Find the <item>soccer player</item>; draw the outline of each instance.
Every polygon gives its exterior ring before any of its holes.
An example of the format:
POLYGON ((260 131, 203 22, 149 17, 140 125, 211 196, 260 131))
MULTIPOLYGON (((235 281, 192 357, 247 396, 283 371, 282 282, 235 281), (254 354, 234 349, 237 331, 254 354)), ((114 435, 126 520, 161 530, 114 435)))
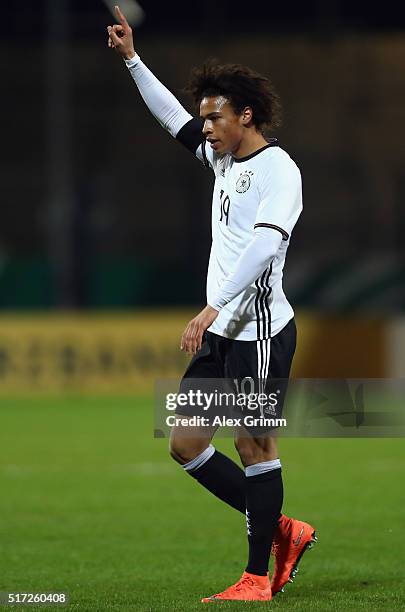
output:
MULTIPOLYGON (((216 378, 258 381, 265 385, 272 379, 288 379, 296 342, 296 330, 293 311, 282 290, 282 272, 292 231, 302 210, 301 179, 299 169, 275 138, 267 139, 264 133, 278 124, 280 108, 279 100, 269 79, 242 65, 221 65, 209 63, 194 71, 188 87, 199 109, 199 118, 193 118, 147 67, 135 51, 132 31, 120 9, 115 7, 118 23, 108 27, 108 45, 121 55, 148 108, 162 126, 216 175, 212 204, 212 242, 207 281, 207 305, 186 327, 181 339, 181 349, 194 354, 182 381, 182 387, 192 384, 193 379, 216 378)), ((217 497, 246 515, 249 551, 247 566, 240 580, 220 593, 204 598, 203 602, 222 600, 268 600, 294 578, 300 557, 315 539, 314 527, 281 514, 283 495, 281 466, 274 432, 248 431, 242 427, 237 429, 235 444, 245 471, 215 448, 210 442, 216 430, 175 426, 171 433, 171 454, 186 472, 217 497), (270 583, 268 569, 272 545, 275 557, 274 572, 270 583)), ((187 416, 194 413, 183 407, 179 412, 187 416)))

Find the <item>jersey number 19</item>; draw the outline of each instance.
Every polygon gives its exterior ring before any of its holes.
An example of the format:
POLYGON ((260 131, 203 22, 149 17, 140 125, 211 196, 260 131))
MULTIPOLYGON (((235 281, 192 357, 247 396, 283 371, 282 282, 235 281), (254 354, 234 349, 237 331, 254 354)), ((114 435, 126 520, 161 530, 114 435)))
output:
POLYGON ((221 211, 220 220, 222 223, 223 219, 227 226, 228 225, 229 215, 230 204, 230 200, 229 196, 225 194, 223 190, 221 188, 220 195, 221 211))

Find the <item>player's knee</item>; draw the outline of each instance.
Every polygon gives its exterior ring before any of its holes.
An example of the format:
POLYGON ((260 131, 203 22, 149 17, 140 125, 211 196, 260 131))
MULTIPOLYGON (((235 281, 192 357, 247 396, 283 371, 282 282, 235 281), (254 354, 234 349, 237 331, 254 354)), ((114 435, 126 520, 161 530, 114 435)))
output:
POLYGON ((277 444, 276 439, 269 436, 256 438, 254 437, 242 436, 235 438, 235 446, 237 451, 244 466, 252 465, 258 463, 272 460, 278 457, 277 444))
POLYGON ((195 441, 187 440, 187 438, 181 438, 171 437, 169 445, 169 452, 172 458, 177 462, 182 465, 183 465, 193 460, 206 449, 209 443, 200 444, 196 444, 195 441))
POLYGON ((253 439, 246 438, 240 437, 242 438, 237 437, 234 441, 235 447, 240 457, 241 461, 244 466, 250 465, 257 461, 257 449, 253 439))
POLYGON ((234 443, 235 443, 235 447, 238 453, 242 463, 245 467, 251 465, 255 464, 260 462, 269 460, 271 458, 267 451, 258 444, 255 438, 247 437, 236 437, 234 443))

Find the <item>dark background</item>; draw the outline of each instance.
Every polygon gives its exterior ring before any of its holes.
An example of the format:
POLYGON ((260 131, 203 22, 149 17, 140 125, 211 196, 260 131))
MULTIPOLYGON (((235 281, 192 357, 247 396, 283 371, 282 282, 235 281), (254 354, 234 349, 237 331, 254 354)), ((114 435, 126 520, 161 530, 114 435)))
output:
MULTIPOLYGON (((296 32, 306 34, 312 31, 320 33, 326 28, 331 30, 360 32, 369 31, 397 31, 405 26, 405 14, 400 2, 388 1, 383 3, 364 0, 308 0, 304 2, 293 0, 286 2, 269 2, 265 1, 248 4, 243 0, 223 0, 217 3, 194 3, 184 0, 169 2, 149 1, 145 0, 140 3, 146 13, 146 18, 141 27, 142 34, 171 31, 182 34, 199 32, 212 33, 220 27, 225 28, 221 35, 228 36, 230 27, 235 27, 238 33, 257 31, 264 31, 270 34, 296 32)), ((18 31, 36 40, 40 38, 38 28, 42 31, 50 3, 68 12, 74 34, 86 37, 93 35, 96 39, 101 29, 109 18, 109 12, 101 0, 54 0, 33 2, 26 0, 21 2, 4 3, 2 10, 3 18, 7 18, 7 29, 1 33, 3 38, 18 31)))
MULTIPOLYGON (((210 240, 211 175, 161 129, 145 107, 121 59, 106 47, 106 27, 113 19, 102 2, 52 0, 40 3, 17 2, 3 6, 4 25, 1 43, 3 90, 2 222, 0 228, 0 308, 102 308, 153 305, 204 304, 205 277, 210 240)), ((405 212, 404 144, 405 140, 405 18, 398 4, 371 5, 365 2, 250 3, 225 1, 218 4, 143 2, 147 20, 135 32, 137 52, 158 77, 191 109, 190 101, 180 92, 192 67, 212 55, 225 62, 243 62, 272 77, 284 103, 284 125, 276 135, 301 168, 304 187, 304 213, 294 233, 286 268, 286 289, 294 305, 329 311, 387 313, 405 310, 405 212)))

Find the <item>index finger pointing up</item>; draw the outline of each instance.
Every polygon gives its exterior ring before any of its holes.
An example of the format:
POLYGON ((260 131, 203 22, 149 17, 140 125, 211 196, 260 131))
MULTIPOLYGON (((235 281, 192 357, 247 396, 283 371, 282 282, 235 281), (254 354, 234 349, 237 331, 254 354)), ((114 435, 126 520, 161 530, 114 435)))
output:
POLYGON ((128 26, 127 20, 121 11, 118 5, 115 6, 115 11, 117 18, 123 27, 124 26, 128 26))

